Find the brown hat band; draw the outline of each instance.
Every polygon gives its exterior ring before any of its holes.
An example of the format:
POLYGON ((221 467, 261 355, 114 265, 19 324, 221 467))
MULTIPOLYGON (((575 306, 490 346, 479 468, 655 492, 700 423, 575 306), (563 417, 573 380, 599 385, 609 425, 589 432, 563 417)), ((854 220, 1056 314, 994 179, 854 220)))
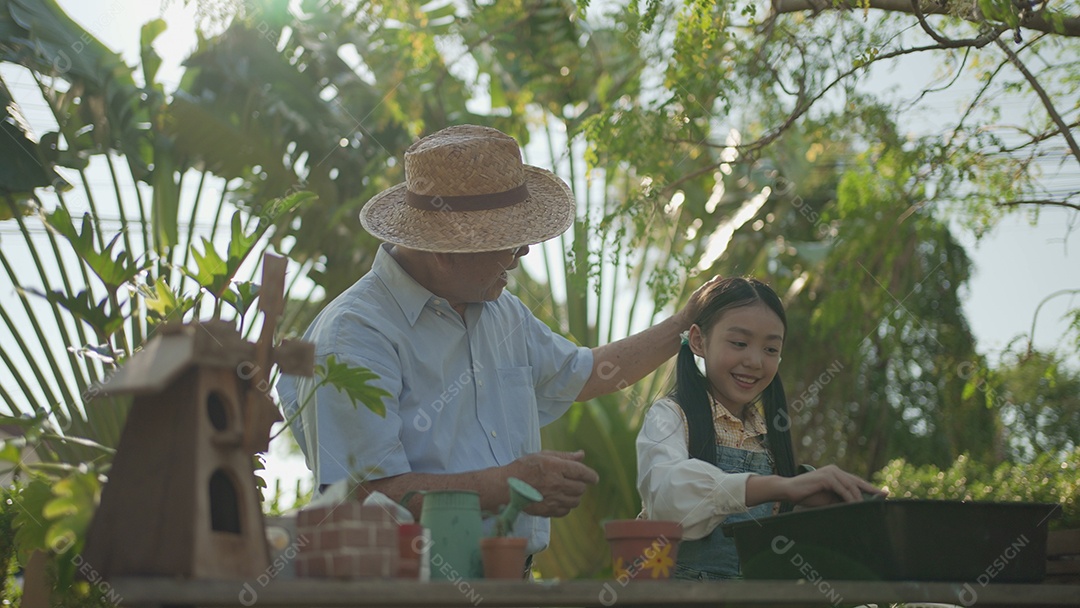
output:
POLYGON ((477 211, 501 208, 511 206, 524 201, 529 197, 528 187, 524 184, 506 191, 486 194, 450 196, 430 195, 419 194, 406 190, 404 196, 404 202, 413 208, 429 211, 477 211))

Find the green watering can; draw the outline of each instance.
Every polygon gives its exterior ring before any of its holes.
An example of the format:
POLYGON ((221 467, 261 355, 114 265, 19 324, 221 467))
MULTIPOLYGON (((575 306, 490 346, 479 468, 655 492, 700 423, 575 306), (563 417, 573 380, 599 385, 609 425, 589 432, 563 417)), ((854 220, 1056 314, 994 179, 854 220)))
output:
MULTIPOLYGON (((406 506, 413 496, 419 494, 423 496, 420 524, 430 530, 431 543, 428 549, 431 575, 432 579, 456 580, 464 578, 482 578, 483 574, 479 542, 483 535, 482 515, 478 492, 463 490, 435 490, 431 491, 410 491, 402 497, 401 504, 406 506)), ((497 516, 496 529, 499 534, 508 533, 521 510, 531 504, 542 500, 540 493, 527 483, 517 478, 509 478, 508 482, 511 493, 511 503, 502 508, 497 516)))

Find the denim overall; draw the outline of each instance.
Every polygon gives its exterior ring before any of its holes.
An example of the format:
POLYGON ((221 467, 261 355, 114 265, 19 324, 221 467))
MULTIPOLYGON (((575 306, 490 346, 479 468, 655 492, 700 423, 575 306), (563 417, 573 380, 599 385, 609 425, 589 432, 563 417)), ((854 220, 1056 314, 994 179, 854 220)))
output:
MULTIPOLYGON (((717 526, 711 533, 701 539, 681 542, 678 549, 678 558, 674 573, 674 578, 692 580, 729 580, 742 578, 734 538, 725 537, 721 526, 717 526)), ((773 465, 771 455, 768 451, 751 451, 739 448, 716 445, 716 461, 719 468, 728 473, 754 473, 765 475, 773 474, 773 465)), ((768 502, 750 508, 747 512, 731 514, 723 520, 722 524, 726 524, 773 516, 775 502, 768 502)))

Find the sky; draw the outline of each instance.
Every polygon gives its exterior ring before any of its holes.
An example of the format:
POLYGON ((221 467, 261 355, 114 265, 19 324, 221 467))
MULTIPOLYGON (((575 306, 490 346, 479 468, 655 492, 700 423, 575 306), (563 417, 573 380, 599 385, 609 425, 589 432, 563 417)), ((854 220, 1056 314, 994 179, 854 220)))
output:
MULTIPOLYGON (((1080 289, 1080 241, 1069 227, 1080 222, 1077 212, 1050 208, 1042 211, 1035 224, 1023 212, 1008 216, 978 242, 970 232, 959 227, 954 231, 971 256, 975 270, 964 296, 964 308, 981 352, 992 356, 1016 338, 1031 331, 1033 317, 1041 300, 1062 289, 1080 289)), ((193 7, 184 7, 181 0, 168 1, 164 10, 155 2, 143 0, 58 0, 61 8, 109 47, 121 53, 129 65, 137 65, 140 26, 149 20, 162 15, 170 27, 156 40, 155 47, 164 60, 159 78, 167 91, 173 90, 181 72, 179 64, 196 43, 192 25, 193 7)), ((1062 348, 1066 325, 1063 316, 1068 309, 1080 306, 1080 294, 1053 298, 1040 310, 1034 334, 1036 348, 1062 348)), ((916 63, 900 67, 870 84, 886 89, 892 87, 902 94, 931 81, 934 75, 923 65, 916 63)), ((287 482, 299 474, 295 460, 272 454, 268 468, 287 482)), ((938 115, 955 110, 956 96, 964 91, 959 90, 928 100, 930 115, 938 115)), ((9 82, 17 92, 29 83, 9 82)), ((1075 354, 1069 361, 1080 370, 1080 359, 1075 354)), ((33 122, 32 108, 24 108, 33 122)))

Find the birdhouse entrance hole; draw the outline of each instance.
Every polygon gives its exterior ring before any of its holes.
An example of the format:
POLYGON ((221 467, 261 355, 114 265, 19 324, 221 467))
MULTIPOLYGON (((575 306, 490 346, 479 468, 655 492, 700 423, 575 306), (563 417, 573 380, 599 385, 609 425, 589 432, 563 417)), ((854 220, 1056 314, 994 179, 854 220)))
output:
POLYGON ((211 392, 207 397, 207 413, 210 421, 214 429, 218 431, 223 431, 227 429, 229 416, 227 406, 224 397, 216 392, 211 392))
POLYGON ((238 494, 232 478, 222 469, 217 469, 211 476, 209 485, 210 495, 211 526, 213 531, 241 534, 238 494))

